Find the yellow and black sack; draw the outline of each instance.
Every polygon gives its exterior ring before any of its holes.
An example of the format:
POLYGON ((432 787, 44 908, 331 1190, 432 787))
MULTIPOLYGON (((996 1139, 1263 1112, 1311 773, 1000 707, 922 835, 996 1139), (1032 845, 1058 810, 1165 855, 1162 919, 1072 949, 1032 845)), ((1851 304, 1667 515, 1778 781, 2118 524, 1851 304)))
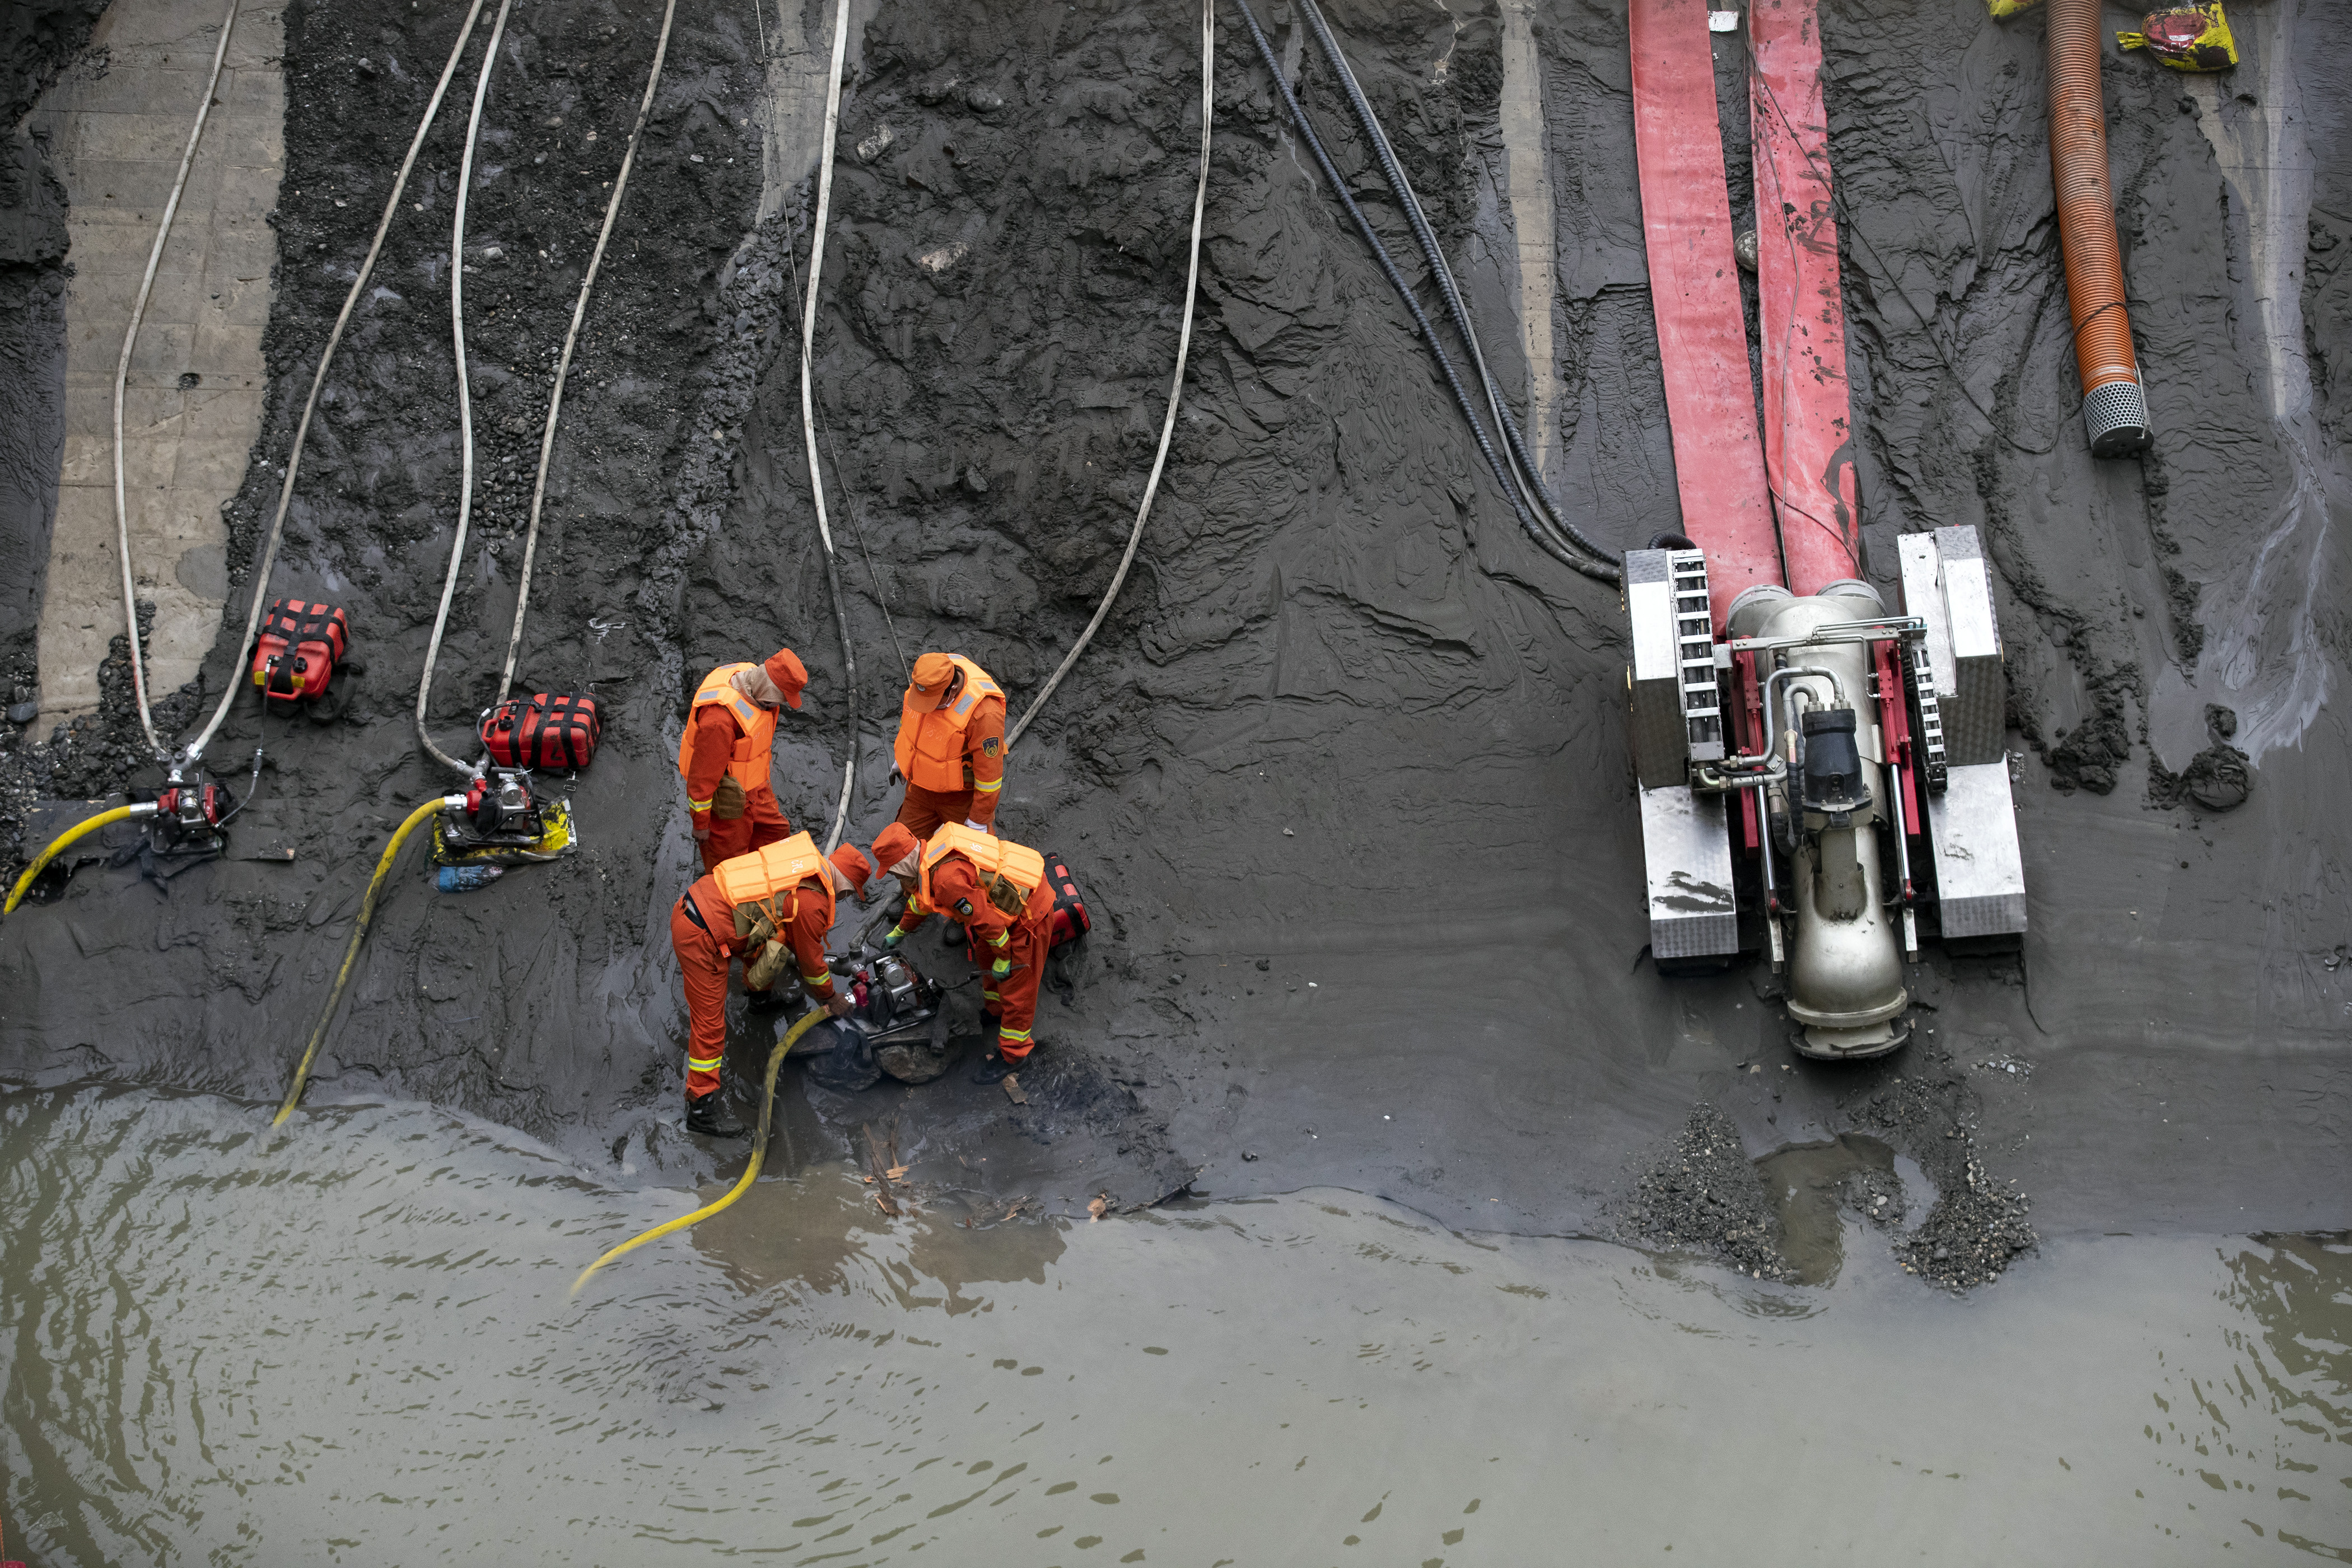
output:
POLYGON ((2237 66, 2239 56, 2221 0, 2206 0, 2201 4, 2177 5, 2149 13, 2144 20, 2142 31, 2117 33, 2118 47, 2126 50, 2144 48, 2163 65, 2179 71, 2196 73, 2220 72, 2237 66))

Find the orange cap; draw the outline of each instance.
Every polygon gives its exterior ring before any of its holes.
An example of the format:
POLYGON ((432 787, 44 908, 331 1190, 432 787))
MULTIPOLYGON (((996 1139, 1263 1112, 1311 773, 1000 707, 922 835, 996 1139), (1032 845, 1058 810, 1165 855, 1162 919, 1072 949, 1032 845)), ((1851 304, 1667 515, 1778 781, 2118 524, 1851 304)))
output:
POLYGON ((868 879, 873 873, 873 867, 864 855, 852 844, 844 843, 835 849, 829 858, 831 863, 850 883, 855 893, 862 899, 868 879))
POLYGON ((909 857, 919 853, 920 844, 912 832, 900 823, 893 822, 883 829, 873 843, 873 863, 885 871, 889 871, 909 857))
POLYGON ((783 648, 764 662, 762 668, 787 703, 796 710, 802 707, 802 694, 808 681, 807 670, 801 660, 790 648, 783 648))
POLYGON ((935 699, 953 679, 956 669, 952 658, 946 653, 934 651, 922 654, 914 662, 910 675, 911 689, 921 695, 935 699))

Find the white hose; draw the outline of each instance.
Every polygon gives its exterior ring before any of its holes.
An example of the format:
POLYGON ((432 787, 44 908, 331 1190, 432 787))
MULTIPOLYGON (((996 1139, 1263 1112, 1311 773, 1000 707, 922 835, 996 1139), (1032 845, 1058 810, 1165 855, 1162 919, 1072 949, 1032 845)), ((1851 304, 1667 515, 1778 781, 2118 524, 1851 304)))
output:
POLYGON ((802 348, 800 375, 803 424, 814 508, 824 548, 830 558, 835 552, 819 472, 814 415, 811 365, 823 253, 827 230, 850 6, 850 0, 838 0, 818 174, 818 188, 813 228, 811 262, 802 318, 802 348))
POLYGON ((124 335, 112 390, 113 498, 126 623, 129 661, 140 721, 154 755, 161 761, 170 753, 153 726, 147 691, 127 519, 123 445, 123 412, 127 374, 143 313, 217 87, 241 0, 230 0, 208 77, 181 163, 170 191, 124 335))
POLYGON ((426 714, 437 658, 462 563, 470 516, 475 458, 468 364, 465 343, 463 311, 464 241, 469 194, 480 119, 499 47, 512 0, 501 0, 479 72, 458 179, 452 222, 450 293, 452 329, 461 437, 461 491, 448 568, 420 679, 415 716, 418 742, 426 753, 461 775, 470 776, 473 768, 441 751, 428 734, 426 714))
POLYGON ((1121 587, 1136 555, 1171 444, 1188 355, 1198 283, 1200 252, 1210 166, 1213 97, 1214 0, 1202 0, 1202 98, 1201 166, 1192 216, 1187 279, 1175 367, 1161 435, 1133 529, 1114 579, 1081 636, 1004 740, 1007 753, 1045 704, 1099 629, 1121 587))
POLYGON ((667 0, 648 80, 615 180, 592 259, 583 281, 559 362, 543 432, 520 572, 520 590, 497 699, 503 700, 511 689, 530 597, 545 488, 556 437, 564 387, 588 302, 614 230, 642 132, 648 121, 664 65, 676 9, 676 0, 667 0))
POLYGON ((804 443, 812 495, 842 640, 851 697, 852 755, 845 767, 845 783, 824 852, 829 855, 837 847, 845 829, 856 773, 856 667, 824 494, 815 429, 812 376, 813 345, 824 247, 828 223, 847 34, 850 18, 850 0, 837 2, 820 160, 810 267, 802 317, 801 397, 804 443))
POLYGON ((185 751, 187 763, 196 763, 226 719, 240 687, 246 651, 252 647, 265 605, 270 579, 299 468, 301 453, 325 377, 341 336, 368 282, 415 163, 436 116, 485 0, 474 0, 398 172, 374 236, 320 355, 288 458, 279 500, 254 579, 254 597, 244 633, 219 704, 203 731, 185 751))

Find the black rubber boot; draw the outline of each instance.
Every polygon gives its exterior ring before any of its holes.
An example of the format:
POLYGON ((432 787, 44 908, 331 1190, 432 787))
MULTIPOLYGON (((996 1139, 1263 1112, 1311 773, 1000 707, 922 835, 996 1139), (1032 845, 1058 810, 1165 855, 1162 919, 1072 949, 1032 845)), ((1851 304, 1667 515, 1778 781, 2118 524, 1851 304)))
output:
POLYGON ((1014 1070, 992 1047, 983 1053, 971 1076, 973 1083, 984 1085, 1000 1083, 1003 1078, 1014 1070))
POLYGON ((687 1131, 694 1135, 719 1139, 737 1139, 746 1135, 750 1129, 734 1118, 725 1106, 722 1093, 714 1091, 707 1095, 688 1098, 685 1122, 687 1131))

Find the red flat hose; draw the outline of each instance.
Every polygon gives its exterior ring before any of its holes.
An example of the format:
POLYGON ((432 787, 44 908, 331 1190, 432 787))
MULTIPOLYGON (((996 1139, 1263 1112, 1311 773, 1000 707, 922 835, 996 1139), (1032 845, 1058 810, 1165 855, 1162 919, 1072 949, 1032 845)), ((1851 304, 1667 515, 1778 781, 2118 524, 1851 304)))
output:
POLYGON ((1680 531, 1706 552, 1716 626, 1724 627, 1732 601, 1749 587, 1783 583, 1782 563, 1750 382, 1747 330, 1742 319, 1706 0, 1631 0, 1629 27, 1637 167, 1646 256, 1680 507, 1680 531))
POLYGON ((2142 449, 2151 438, 2147 408, 2130 334, 2108 165, 2101 79, 2101 0, 2048 0, 2046 10, 2050 148, 2076 358, 2084 395, 2084 418, 2093 455, 2103 458, 2130 455, 2142 449))
POLYGON ((1868 576, 1864 567, 1834 193, 1822 79, 1823 58, 1815 0, 1753 0, 1748 9, 1754 186, 1758 216, 1758 268, 1764 455, 1789 590, 1800 595, 1816 595, 1832 583, 1868 576))

